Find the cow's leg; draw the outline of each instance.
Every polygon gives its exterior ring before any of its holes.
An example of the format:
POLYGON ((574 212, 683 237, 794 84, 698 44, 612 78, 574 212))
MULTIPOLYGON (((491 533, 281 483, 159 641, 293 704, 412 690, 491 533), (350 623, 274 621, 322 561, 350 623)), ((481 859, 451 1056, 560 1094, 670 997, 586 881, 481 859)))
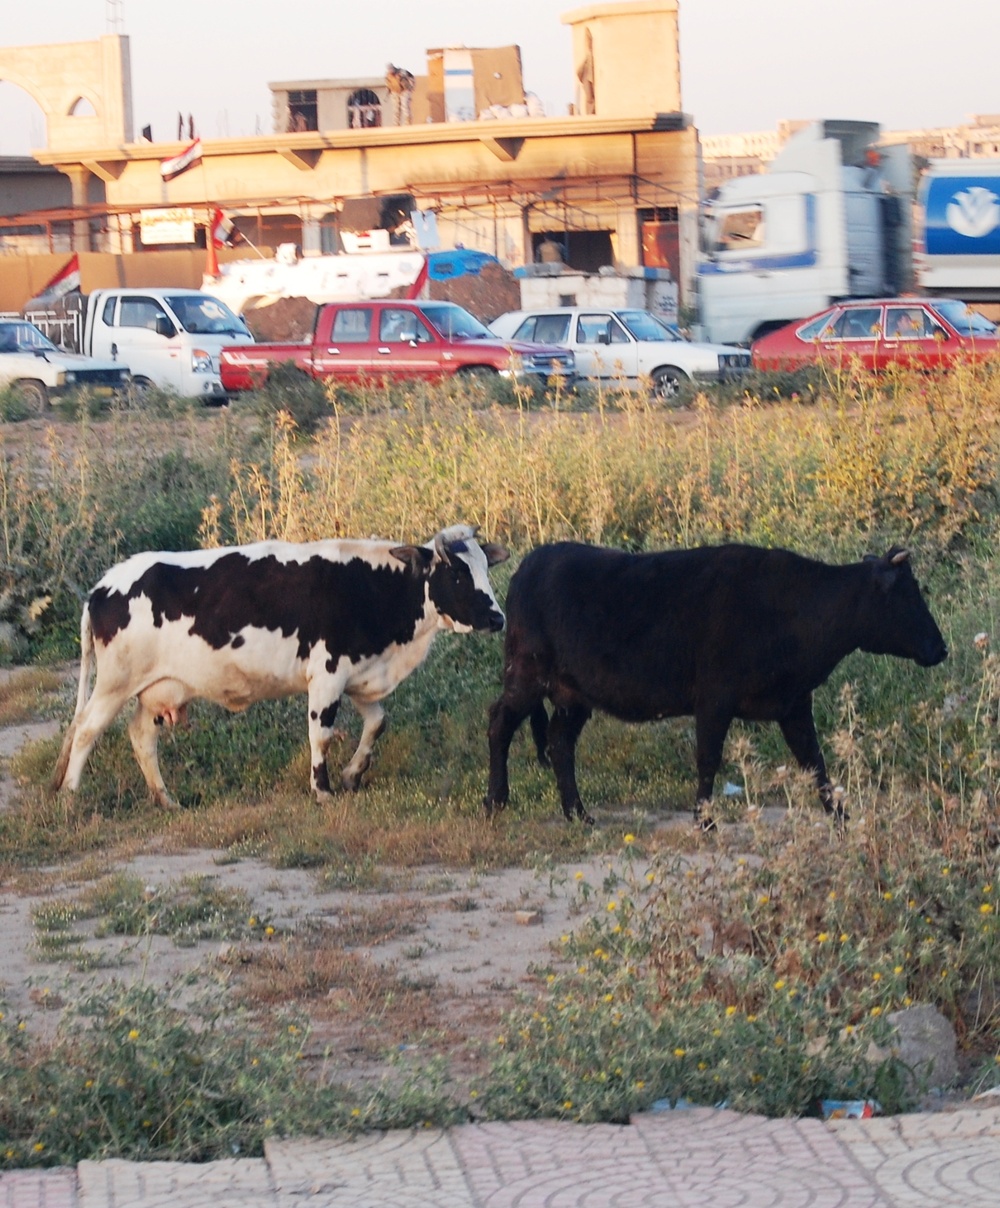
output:
MULTIPOLYGON (((526 717, 534 714, 534 709, 545 709, 542 700, 528 702, 509 695, 505 689, 504 694, 491 705, 488 712, 489 776, 488 790, 483 805, 488 818, 505 808, 509 799, 508 761, 510 748, 514 735, 526 717)), ((543 762, 543 748, 539 752, 539 762, 543 762)))
POLYGON ((586 811, 581 800, 575 774, 575 747, 580 734, 591 714, 590 710, 580 704, 566 707, 556 707, 550 720, 548 734, 548 751, 558 784, 563 811, 566 817, 571 820, 575 815, 588 825, 594 825, 594 819, 586 811))
POLYGON ((334 735, 334 725, 339 708, 340 692, 326 680, 317 678, 310 681, 308 689, 308 731, 311 761, 311 788, 320 804, 331 801, 332 796, 327 764, 327 754, 334 735))
POLYGON ((841 803, 835 800, 814 722, 811 693, 795 702, 794 708, 778 721, 784 738, 799 765, 814 776, 823 806, 828 814, 832 814, 838 823, 843 823, 848 816, 841 803))
POLYGON ((68 753, 61 753, 56 771, 66 770, 58 785, 73 793, 78 789, 83 769, 87 759, 98 739, 117 716, 128 701, 130 693, 126 691, 113 693, 101 691, 96 685, 94 692, 81 712, 72 724, 68 753))
POLYGON ((361 778, 370 766, 375 743, 386 727, 384 709, 376 702, 361 702, 351 699, 363 719, 363 729, 358 745, 350 762, 342 770, 342 782, 347 791, 356 791, 360 786, 361 778))
POLYGON ((695 822, 705 831, 716 830, 716 824, 710 811, 716 776, 721 765, 725 741, 733 716, 729 711, 696 711, 696 761, 698 777, 698 785, 694 812, 695 822))
MULTIPOLYGON (((159 730, 163 723, 163 712, 158 708, 151 708, 146 701, 144 694, 139 697, 136 708, 128 727, 129 736, 137 761, 151 793, 165 810, 175 810, 180 807, 167 790, 159 767, 157 750, 159 730)), ((185 706, 181 705, 168 707, 174 715, 185 706)))

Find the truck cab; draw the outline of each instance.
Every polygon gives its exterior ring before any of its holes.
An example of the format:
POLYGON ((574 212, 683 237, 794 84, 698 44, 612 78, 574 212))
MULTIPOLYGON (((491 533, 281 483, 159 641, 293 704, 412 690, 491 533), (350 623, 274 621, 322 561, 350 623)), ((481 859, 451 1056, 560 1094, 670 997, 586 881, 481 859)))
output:
POLYGON ((813 314, 837 299, 893 294, 905 286, 910 239, 909 219, 910 161, 906 148, 878 147, 879 127, 876 123, 823 121, 811 124, 791 137, 766 171, 726 181, 703 208, 698 280, 699 310, 702 331, 713 342, 744 344, 795 319, 813 314))
POLYGON ((207 402, 225 402, 227 397, 219 374, 219 357, 222 346, 254 342, 244 322, 217 298, 197 290, 178 288, 143 288, 97 289, 89 296, 83 344, 89 355, 118 362, 130 368, 134 385, 140 389, 155 386, 184 397, 199 398, 207 402))

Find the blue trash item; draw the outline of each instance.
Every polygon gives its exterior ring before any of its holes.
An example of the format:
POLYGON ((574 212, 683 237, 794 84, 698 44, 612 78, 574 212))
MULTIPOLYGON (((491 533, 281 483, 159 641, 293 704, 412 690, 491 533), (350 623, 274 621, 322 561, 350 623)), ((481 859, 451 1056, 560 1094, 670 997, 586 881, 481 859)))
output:
POLYGON ((884 1114, 880 1105, 876 1100, 820 1100, 821 1113, 824 1120, 837 1119, 865 1119, 884 1114))

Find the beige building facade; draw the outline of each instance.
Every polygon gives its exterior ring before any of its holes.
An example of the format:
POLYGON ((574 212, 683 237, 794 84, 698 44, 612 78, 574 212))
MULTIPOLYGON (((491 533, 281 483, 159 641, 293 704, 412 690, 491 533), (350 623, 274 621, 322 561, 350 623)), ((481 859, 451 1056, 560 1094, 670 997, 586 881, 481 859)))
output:
MULTIPOLYGON (((34 153, 38 163, 56 168, 71 181, 75 215, 58 228, 74 251, 143 252, 140 216, 150 210, 191 208, 202 234, 214 208, 225 209, 248 240, 266 253, 285 243, 295 243, 305 256, 340 250, 339 236, 367 198, 376 215, 405 216, 408 208, 434 212, 441 247, 462 245, 494 254, 511 269, 535 263, 541 243, 558 244, 568 267, 588 273, 610 266, 672 273, 684 298, 694 277, 700 156, 697 132, 681 109, 677 0, 629 0, 588 5, 561 18, 573 36, 578 98, 572 114, 544 116, 508 101, 524 94, 517 47, 470 52, 470 60, 491 66, 482 79, 504 79, 493 116, 468 120, 436 120, 431 108, 420 120, 399 127, 386 119, 388 96, 378 78, 274 83, 275 131, 240 139, 203 139, 201 160, 173 179, 162 179, 160 161, 183 152, 184 142, 153 143, 133 138, 128 38, 111 34, 92 43, 0 50, 0 77, 19 84, 41 105, 47 122, 47 147, 34 153), (357 122, 353 108, 364 103, 380 107, 379 121, 357 122), (105 201, 97 222, 92 198, 95 185, 103 187, 105 201)), ((425 94, 432 98, 443 52, 429 50, 425 94)), ((474 104, 495 102, 485 86, 474 104)))

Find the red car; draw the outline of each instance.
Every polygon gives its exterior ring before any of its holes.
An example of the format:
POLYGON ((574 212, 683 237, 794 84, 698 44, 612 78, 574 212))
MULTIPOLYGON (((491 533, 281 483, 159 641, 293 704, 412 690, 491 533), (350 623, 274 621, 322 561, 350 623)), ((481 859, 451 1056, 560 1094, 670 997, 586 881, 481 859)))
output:
POLYGON ((366 381, 413 379, 438 380, 456 374, 505 377, 527 382, 541 382, 558 375, 570 386, 575 378, 574 352, 551 345, 503 342, 460 306, 444 301, 369 300, 326 303, 319 308, 312 338, 306 343, 256 343, 222 348, 220 364, 222 385, 228 394, 260 387, 276 365, 289 362, 314 378, 350 384, 366 381))
POLYGON ((858 300, 838 303, 809 318, 791 323, 756 340, 752 346, 752 365, 761 370, 788 370, 819 362, 837 365, 855 362, 870 370, 880 370, 897 363, 923 368, 944 368, 962 359, 982 360, 995 355, 1000 347, 1000 333, 995 325, 960 301, 948 299, 898 298, 858 300))

